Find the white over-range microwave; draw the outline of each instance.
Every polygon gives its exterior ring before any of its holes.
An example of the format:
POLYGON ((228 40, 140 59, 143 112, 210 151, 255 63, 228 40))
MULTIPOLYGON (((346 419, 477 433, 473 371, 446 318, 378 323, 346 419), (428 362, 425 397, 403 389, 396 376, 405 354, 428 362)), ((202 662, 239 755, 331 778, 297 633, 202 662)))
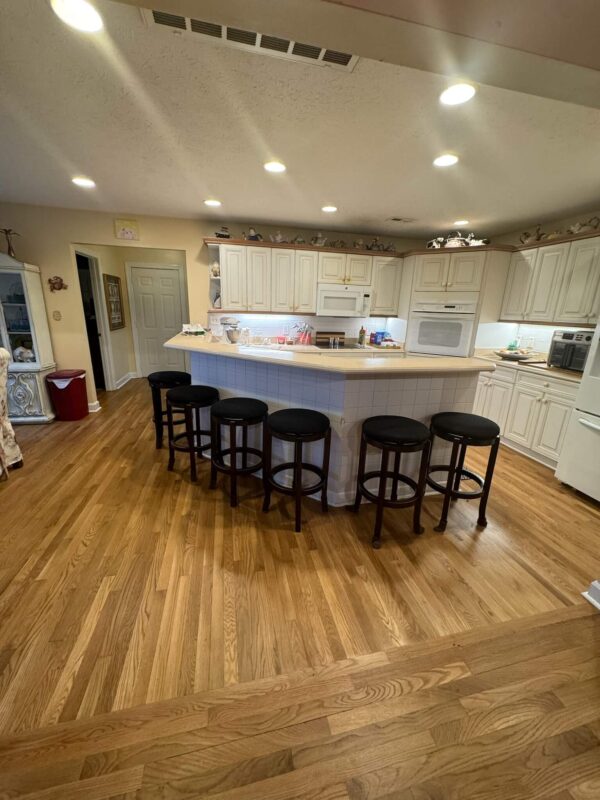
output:
POLYGON ((369 316, 371 307, 371 287, 359 285, 325 284, 318 284, 317 293, 317 315, 335 317, 364 317, 369 316))
POLYGON ((478 293, 422 292, 413 295, 406 340, 406 351, 414 353, 467 357, 472 353, 474 342, 478 293))

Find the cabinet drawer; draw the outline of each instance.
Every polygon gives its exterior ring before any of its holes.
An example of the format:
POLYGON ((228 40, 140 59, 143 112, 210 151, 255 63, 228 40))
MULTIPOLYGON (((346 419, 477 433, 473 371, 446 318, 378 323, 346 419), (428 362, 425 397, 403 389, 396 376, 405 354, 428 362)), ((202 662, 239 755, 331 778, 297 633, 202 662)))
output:
POLYGON ((493 372, 491 376, 494 380, 498 380, 513 384, 515 383, 516 377, 516 371, 513 369, 505 367, 497 366, 495 371, 493 372))
POLYGON ((544 375, 536 375, 528 372, 524 372, 517 375, 517 385, 529 386, 543 392, 552 392, 563 396, 572 398, 574 400, 578 390, 578 384, 566 380, 562 380, 555 378, 550 378, 544 375))

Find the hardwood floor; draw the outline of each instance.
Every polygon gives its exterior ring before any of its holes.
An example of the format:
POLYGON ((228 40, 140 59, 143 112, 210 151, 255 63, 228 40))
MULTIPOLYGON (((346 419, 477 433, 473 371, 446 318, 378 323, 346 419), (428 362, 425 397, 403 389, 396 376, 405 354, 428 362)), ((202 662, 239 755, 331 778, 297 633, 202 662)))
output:
POLYGON ((240 508, 231 511, 221 489, 209 492, 206 464, 196 486, 189 483, 183 457, 168 474, 165 451, 154 451, 149 394, 145 381, 134 381, 103 399, 103 411, 78 422, 18 428, 26 464, 0 487, 0 780, 1 798, 41 791, 40 797, 197 797, 228 792, 227 797, 448 797, 600 798, 599 775, 591 770, 600 734, 597 664, 598 619, 579 594, 600 572, 600 508, 556 483, 549 470, 502 447, 488 509, 488 529, 476 530, 477 506, 463 501, 453 507, 445 535, 432 532, 442 503, 437 496, 424 500, 425 535, 413 537, 408 512, 386 510, 381 551, 369 547, 375 509, 365 506, 358 517, 341 508, 322 515, 318 503, 305 502, 302 535, 293 534, 292 504, 278 496, 269 515, 262 515, 259 482, 243 482, 240 508), (462 794, 464 773, 490 776, 485 793, 462 794), (562 763, 582 769, 580 781, 563 779, 562 763), (177 757, 203 749, 180 769, 177 757), (508 781, 514 792, 492 793, 508 781))

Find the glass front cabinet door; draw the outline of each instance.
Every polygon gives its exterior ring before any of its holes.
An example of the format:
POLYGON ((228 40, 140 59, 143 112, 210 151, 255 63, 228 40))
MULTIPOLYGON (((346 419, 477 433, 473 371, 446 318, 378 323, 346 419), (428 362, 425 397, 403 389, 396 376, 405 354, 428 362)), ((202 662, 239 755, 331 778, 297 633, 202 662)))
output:
POLYGON ((4 254, 0 254, 0 345, 9 352, 11 359, 9 366, 7 387, 9 418, 16 423, 37 423, 51 421, 54 416, 48 397, 45 378, 55 367, 43 295, 39 268, 16 260, 4 254))

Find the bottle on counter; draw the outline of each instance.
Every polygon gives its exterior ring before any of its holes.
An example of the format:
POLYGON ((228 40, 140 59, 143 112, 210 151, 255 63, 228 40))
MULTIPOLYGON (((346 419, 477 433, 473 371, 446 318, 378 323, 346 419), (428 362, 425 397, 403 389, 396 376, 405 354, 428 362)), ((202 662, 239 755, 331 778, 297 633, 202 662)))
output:
POLYGON ((365 345, 366 335, 366 330, 363 325, 361 327, 358 336, 358 344, 359 346, 363 346, 365 345))

